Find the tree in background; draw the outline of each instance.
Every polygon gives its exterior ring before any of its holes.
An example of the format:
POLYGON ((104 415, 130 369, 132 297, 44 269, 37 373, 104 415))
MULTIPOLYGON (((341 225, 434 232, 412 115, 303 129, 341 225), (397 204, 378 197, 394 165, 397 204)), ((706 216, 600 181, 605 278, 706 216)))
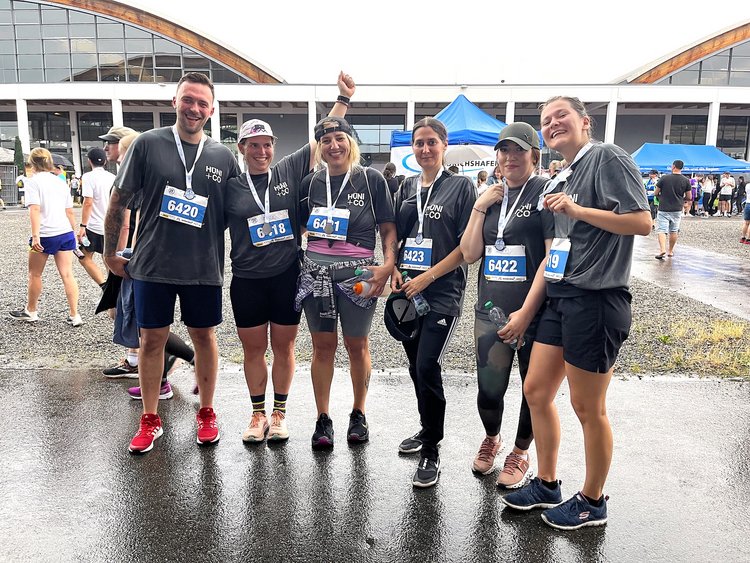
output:
POLYGON ((24 156, 22 150, 22 145, 19 137, 17 135, 15 138, 14 153, 14 163, 18 170, 17 174, 22 174, 24 170, 24 156))

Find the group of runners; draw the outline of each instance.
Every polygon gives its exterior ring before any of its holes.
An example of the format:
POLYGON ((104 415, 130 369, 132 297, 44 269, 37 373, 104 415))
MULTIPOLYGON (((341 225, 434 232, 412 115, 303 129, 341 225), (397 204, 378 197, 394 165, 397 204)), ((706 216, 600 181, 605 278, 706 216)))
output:
POLYGON ((256 118, 242 124, 237 143, 247 169, 243 174, 230 150, 203 134, 203 127, 214 111, 213 84, 201 73, 187 73, 179 82, 174 100, 176 125, 144 132, 134 140, 115 180, 104 227, 104 259, 111 272, 131 281, 139 337, 139 373, 143 413, 129 452, 148 453, 164 430, 158 412, 165 351, 177 299, 195 351, 194 362, 200 406, 197 416, 197 444, 214 444, 221 438, 213 403, 219 362, 215 327, 221 323, 225 228, 231 235, 231 306, 244 354, 244 372, 253 409, 242 441, 287 440, 286 407, 295 367, 294 346, 303 310, 313 345, 311 372, 317 416, 310 443, 317 450, 334 446, 334 425, 330 415, 330 393, 340 323, 351 376, 353 403, 346 431, 347 442, 360 443, 369 440, 366 401, 372 366, 368 339, 378 298, 389 284, 392 297, 423 305, 389 324, 409 323, 410 331, 393 332, 403 345, 414 386, 420 428, 397 446, 402 455, 420 454, 412 482, 418 488, 438 483, 446 403, 442 381, 442 359, 462 311, 469 263, 480 261, 474 329, 478 383, 477 407, 486 435, 471 466, 476 473, 491 474, 502 446, 501 423, 513 359, 518 356, 524 395, 513 445, 496 482, 513 491, 501 498, 507 506, 521 511, 544 507, 543 520, 561 530, 604 524, 608 518, 603 490, 612 454, 612 436, 606 412, 606 394, 615 359, 631 325, 629 275, 634 234, 647 235, 651 229, 649 207, 637 167, 626 152, 614 145, 592 142, 592 121, 578 98, 554 97, 541 106, 541 135, 569 163, 551 180, 537 176, 541 141, 528 123, 511 123, 499 134, 495 179, 478 198, 473 181, 444 168, 449 132, 434 118, 422 118, 412 128, 412 150, 422 172, 403 181, 393 198, 382 173, 360 165, 360 150, 345 116, 356 87, 350 75, 338 76, 338 97, 329 115, 315 125, 312 141, 274 163, 276 138, 269 124, 256 118), (573 406, 584 432, 586 478, 580 491, 564 502, 556 471, 561 428, 553 399, 566 376, 573 406), (136 197, 139 201, 138 233, 131 259, 118 253, 129 204, 136 197), (266 407, 268 345, 274 355, 270 373, 273 390, 273 407, 266 407), (539 472, 533 477, 530 448, 534 441, 539 472), (382 264, 376 261, 377 238, 382 246, 382 264))

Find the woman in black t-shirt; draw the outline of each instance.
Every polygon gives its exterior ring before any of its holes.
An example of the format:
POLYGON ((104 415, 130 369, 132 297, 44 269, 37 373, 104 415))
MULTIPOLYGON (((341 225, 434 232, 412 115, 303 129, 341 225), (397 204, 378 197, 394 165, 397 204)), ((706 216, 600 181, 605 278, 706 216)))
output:
MULTIPOLYGON (((486 434, 472 466, 474 472, 486 475, 494 470, 495 459, 502 447, 500 432, 504 407, 504 396, 507 389, 514 357, 517 353, 522 383, 526 377, 540 309, 545 298, 544 261, 554 235, 554 219, 549 211, 537 207, 538 201, 547 180, 533 174, 540 159, 539 137, 532 126, 520 122, 509 125, 502 130, 496 147, 498 164, 503 176, 503 182, 492 186, 476 200, 468 227, 461 240, 461 250, 468 264, 482 259, 478 282, 478 301, 476 305, 474 330, 477 359, 478 394, 477 405, 486 434), (497 320, 490 319, 490 309, 498 307, 509 319, 505 326, 497 326, 497 320)), ((507 456, 496 483, 506 488, 522 487, 533 473, 530 464, 529 447, 533 439, 529 407, 523 394, 513 450, 507 456)))

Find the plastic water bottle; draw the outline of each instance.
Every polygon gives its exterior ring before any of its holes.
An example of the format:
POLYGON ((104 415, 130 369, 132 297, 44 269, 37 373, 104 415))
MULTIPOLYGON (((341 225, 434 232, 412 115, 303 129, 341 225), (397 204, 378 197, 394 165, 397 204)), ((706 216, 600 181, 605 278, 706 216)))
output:
POLYGON ((370 279, 374 276, 372 270, 365 268, 364 268, 359 267, 355 269, 355 275, 359 277, 361 280, 365 281, 370 279))
POLYGON ((354 284, 353 289, 354 293, 358 295, 363 296, 369 295, 372 287, 372 284, 366 281, 360 281, 354 284))
POLYGON ((85 255, 84 254, 78 247, 77 247, 73 249, 73 251, 74 255, 79 259, 83 259, 85 255))
MULTIPOLYGON (((505 327, 509 320, 501 308, 494 305, 492 301, 488 301, 484 304, 484 308, 489 311, 487 312, 491 321, 496 327, 498 331, 505 327)), ((507 344, 514 350, 518 348, 518 340, 516 338, 507 344)))
POLYGON ((91 246, 90 245, 90 241, 85 233, 81 238, 81 244, 85 247, 91 246))
MULTIPOLYGON (((425 297, 420 293, 415 293, 411 298, 412 301, 419 316, 423 316, 430 312, 430 306, 425 297)), ((412 281, 410 277, 406 271, 402 271, 402 279, 406 282, 412 281)))

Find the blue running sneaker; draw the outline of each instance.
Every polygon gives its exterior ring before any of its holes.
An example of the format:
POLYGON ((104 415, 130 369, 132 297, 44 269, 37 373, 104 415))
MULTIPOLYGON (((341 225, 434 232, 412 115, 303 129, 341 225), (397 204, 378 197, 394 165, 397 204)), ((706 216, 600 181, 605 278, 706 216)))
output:
POLYGON ((550 489, 543 484, 540 478, 536 477, 530 481, 528 485, 517 491, 501 497, 501 501, 509 507, 516 510, 527 511, 536 508, 551 508, 555 507, 561 503, 562 499, 560 486, 561 482, 557 481, 558 485, 554 490, 550 489))
POLYGON ((544 511, 541 516, 544 522, 550 526, 562 530, 574 530, 588 526, 600 526, 606 524, 607 520, 607 503, 608 497, 605 496, 601 506, 596 506, 592 505, 583 497, 582 493, 579 492, 564 503, 556 507, 544 511))

